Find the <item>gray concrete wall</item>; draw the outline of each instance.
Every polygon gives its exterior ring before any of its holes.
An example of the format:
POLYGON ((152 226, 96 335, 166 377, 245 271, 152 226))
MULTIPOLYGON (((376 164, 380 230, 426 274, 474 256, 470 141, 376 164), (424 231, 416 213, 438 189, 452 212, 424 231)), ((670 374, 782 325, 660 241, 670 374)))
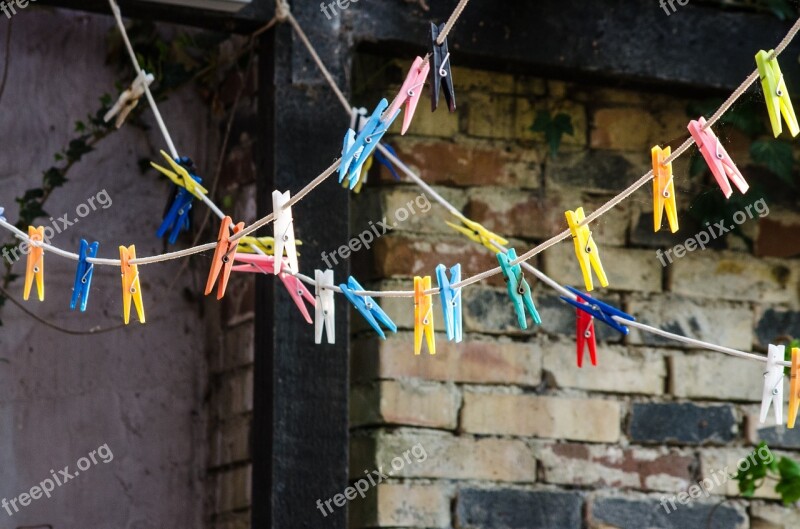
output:
MULTIPOLYGON (((203 398, 207 382, 203 323, 196 304, 185 301, 184 289, 201 294, 190 270, 178 276, 182 261, 140 268, 148 323, 96 336, 70 336, 47 328, 8 303, 0 314, 5 325, 0 328, 0 371, 0 499, 19 496, 67 465, 74 471, 79 458, 107 443, 114 460, 94 466, 11 517, 0 508, 0 528, 47 524, 59 529, 201 527, 206 449, 203 398)), ((74 134, 74 121, 97 109, 100 94, 114 91, 115 72, 105 63, 106 39, 113 22, 111 17, 29 8, 14 16, 9 82, 0 105, 0 129, 3 139, 0 151, 0 202, 10 220, 16 221, 14 198, 28 188, 40 186, 41 172, 52 164, 52 157, 74 134)), ((112 207, 94 212, 53 240, 56 245, 75 252, 82 237, 100 241, 101 257, 118 257, 118 245, 135 244, 139 257, 163 252, 155 236, 169 188, 152 174, 142 176, 137 167, 138 158, 153 158, 164 145, 155 127, 147 134, 136 128, 126 128, 107 139, 70 172, 68 184, 56 192, 45 208, 51 215, 75 217, 75 208, 105 188, 113 201, 112 207)), ((119 269, 105 267, 96 269, 87 313, 68 311, 76 263, 46 254, 46 301, 29 301, 24 305, 41 317, 73 330, 113 327, 123 322, 119 269)), ((162 110, 179 149, 207 168, 207 154, 217 152, 210 116, 203 104, 188 90, 164 103, 162 110)), ((4 16, 0 21, 0 43, 4 42, 10 25, 4 16)), ((22 279, 10 287, 15 298, 22 299, 22 279)), ((207 256, 199 258, 198 276, 205 274, 207 256)), ((24 259, 13 268, 24 276, 24 259)))

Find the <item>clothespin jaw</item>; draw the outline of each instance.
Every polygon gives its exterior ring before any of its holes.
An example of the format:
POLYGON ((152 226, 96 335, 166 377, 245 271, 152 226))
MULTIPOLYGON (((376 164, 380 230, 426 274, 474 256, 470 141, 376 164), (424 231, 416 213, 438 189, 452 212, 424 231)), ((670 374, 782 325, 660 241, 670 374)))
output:
MULTIPOLYGON (((286 255, 290 272, 295 273, 299 272, 299 267, 292 212, 291 206, 287 205, 291 198, 291 194, 288 190, 284 193, 274 190, 273 195, 274 227, 275 255, 280 256, 286 255)), ((275 275, 282 271, 283 259, 276 260, 275 275)))
POLYGON ((79 254, 79 259, 73 289, 70 307, 74 311, 80 301, 80 312, 86 311, 94 268, 94 264, 88 262, 87 258, 96 258, 99 248, 99 242, 93 242, 90 246, 87 241, 82 239, 80 243, 79 254))
MULTIPOLYGON (((209 295, 212 291, 215 283, 219 280, 217 297, 218 301, 224 297, 227 286, 233 266, 237 243, 230 241, 230 227, 233 223, 231 217, 225 217, 222 221, 218 237, 218 241, 214 256, 205 291, 205 295, 209 295)), ((241 222, 234 226, 233 233, 235 234, 244 229, 244 223, 241 222)))
POLYGON ((445 221, 447 225, 464 235, 474 242, 479 243, 496 254, 501 251, 496 245, 504 246, 508 245, 509 241, 485 228, 480 224, 461 216, 455 216, 466 226, 461 226, 457 224, 445 221))
POLYGON ((588 225, 583 226, 579 225, 585 220, 585 216, 582 206, 574 211, 566 211, 565 214, 573 239, 577 258, 579 262, 587 291, 591 292, 594 288, 591 270, 593 269, 599 280, 602 287, 608 287, 608 280, 600 259, 598 249, 588 225))
POLYGON ((334 285, 334 274, 333 270, 315 270, 315 292, 316 296, 315 317, 315 344, 322 344, 323 329, 327 332, 327 336, 328 344, 335 344, 335 305, 334 292, 332 288, 334 285))
POLYGON ((30 292, 35 277, 39 301, 44 301, 44 248, 33 243, 42 243, 44 240, 44 227, 35 228, 29 225, 28 233, 30 244, 30 249, 27 258, 27 264, 23 298, 26 302, 29 298, 30 292))
MULTIPOLYGON (((164 237, 169 233, 168 240, 169 244, 175 244, 180 233, 190 229, 190 216, 193 203, 193 197, 185 188, 176 188, 178 192, 175 192, 161 225, 157 231, 156 236, 160 239, 164 237)), ((195 176, 195 180, 199 183, 201 180, 195 176)))
POLYGON ((352 277, 350 277, 347 284, 341 284, 340 288, 345 296, 353 305, 356 309, 382 339, 387 339, 380 325, 381 323, 395 334, 397 331, 397 327, 389 317, 370 296, 359 296, 353 292, 364 291, 363 287, 352 277))
POLYGON ((129 261, 136 259, 135 245, 129 247, 119 246, 121 266, 124 323, 128 326, 130 319, 130 314, 131 300, 135 306, 140 323, 145 324, 145 316, 143 304, 141 284, 138 268, 138 265, 132 264, 129 261))
POLYGON ((431 109, 435 112, 438 107, 441 92, 443 92, 450 112, 455 112, 456 108, 455 94, 451 66, 450 54, 446 37, 442 44, 438 45, 437 40, 445 25, 444 23, 439 26, 431 22, 432 52, 431 56, 432 66, 430 71, 431 75, 432 91, 432 104, 431 109))
POLYGON ((788 428, 792 429, 794 428, 800 406, 800 349, 796 348, 792 349, 790 388, 788 428))
POLYGON ((417 276, 414 280, 415 328, 414 332, 415 338, 415 355, 420 355, 421 353, 423 335, 425 335, 429 354, 436 355, 435 344, 433 306, 432 295, 424 293, 431 288, 431 280, 430 276, 421 277, 417 276))
MULTIPOLYGON (((311 306, 315 306, 316 302, 314 297, 302 282, 297 278, 282 271, 279 276, 288 293, 300 311, 307 323, 311 324, 312 320, 304 301, 309 303, 311 306)), ((274 274, 276 257, 267 255, 243 254, 236 252, 234 259, 236 263, 232 268, 232 272, 274 274)))
MULTIPOLYGON (((593 366, 597 366, 596 347, 596 341, 594 325, 594 319, 590 314, 579 308, 576 308, 577 323, 576 328, 577 360, 577 365, 580 369, 583 364, 584 353, 586 345, 588 345, 591 362, 593 366)), ((584 301, 580 296, 576 299, 578 303, 584 303, 584 301)))
POLYGON ((123 91, 115 104, 104 116, 104 122, 108 122, 116 116, 115 127, 118 129, 123 125, 129 115, 136 107, 140 99, 145 92, 145 86, 150 86, 155 79, 154 75, 146 73, 143 69, 132 83, 129 88, 123 91))
POLYGON ((577 296, 581 301, 577 301, 567 296, 562 296, 561 299, 614 329, 624 335, 629 334, 629 329, 624 325, 617 322, 612 316, 616 316, 631 321, 636 321, 635 318, 614 307, 589 296, 570 286, 564 287, 577 296))
POLYGON ((767 51, 761 50, 756 54, 755 58, 772 128, 776 139, 782 132, 781 114, 786 122, 791 135, 795 137, 800 131, 800 126, 794 111, 785 81, 776 57, 769 59, 774 50, 767 51))
POLYGON ((711 128, 704 129, 706 122, 705 118, 701 117, 699 119, 690 121, 688 128, 697 146, 726 198, 730 198, 732 193, 731 180, 744 195, 750 187, 711 128))
POLYGON ((664 164, 664 162, 671 154, 671 147, 667 147, 662 149, 658 146, 654 146, 651 150, 653 169, 654 211, 654 231, 658 232, 661 228, 663 212, 666 210, 671 233, 675 233, 679 229, 672 163, 664 164))
POLYGON ((405 135, 413 119, 416 109, 421 98, 424 85, 430 71, 430 62, 418 56, 415 59, 402 86, 398 95, 388 110, 388 115, 393 115, 405 104, 406 106, 401 133, 401 135, 405 135))
POLYGON ((448 279, 447 273, 445 265, 441 264, 436 267, 436 274, 439 287, 445 326, 448 340, 460 343, 463 338, 463 317, 461 293, 461 288, 454 289, 451 285, 461 282, 461 264, 456 264, 450 270, 450 278, 448 279))
POLYGON ((510 263, 518 258, 515 251, 512 247, 507 254, 501 252, 496 255, 506 282, 507 290, 515 309, 517 316, 519 325, 523 330, 527 329, 527 323, 525 309, 530 313, 535 324, 540 325, 541 319, 534 304, 530 287, 525 279, 520 265, 511 265, 510 263))
MULTIPOLYGON (((151 161, 151 166, 171 180, 176 185, 185 189, 196 198, 203 200, 209 191, 199 184, 199 179, 194 178, 185 167, 171 158, 164 150, 160 152, 171 168, 171 170, 161 166, 151 161)), ((189 160, 184 158, 181 161, 189 160)))
POLYGON ((777 425, 783 425, 783 397, 784 367, 779 363, 784 360, 785 352, 785 346, 769 345, 766 367, 764 374, 764 382, 761 405, 760 422, 765 423, 769 410, 770 404, 774 405, 775 420, 777 425))

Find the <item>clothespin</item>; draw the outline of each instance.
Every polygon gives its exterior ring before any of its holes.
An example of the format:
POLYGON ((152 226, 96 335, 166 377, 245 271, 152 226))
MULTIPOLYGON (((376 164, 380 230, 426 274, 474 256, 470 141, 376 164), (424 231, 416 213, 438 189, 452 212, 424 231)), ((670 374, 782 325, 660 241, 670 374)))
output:
POLYGON ((774 404, 775 421, 777 425, 783 425, 783 397, 784 367, 779 363, 784 360, 785 352, 785 346, 781 346, 769 345, 766 369, 764 376, 764 382, 761 405, 760 422, 765 423, 769 410, 771 404, 774 404))
MULTIPOLYGON (((236 253, 254 254, 258 252, 252 248, 254 247, 264 254, 274 256, 275 240, 273 237, 257 237, 246 236, 240 238, 238 241, 239 245, 236 253)), ((304 243, 300 240, 295 241, 296 246, 300 246, 304 243)), ((297 255, 301 255, 298 251, 297 255)))
POLYGON ((316 296, 315 317, 315 344, 321 344, 322 340, 323 328, 327 333, 328 344, 335 344, 335 305, 334 292, 332 288, 334 285, 334 275, 333 270, 315 270, 315 292, 316 296))
POLYGON ((793 429, 794 428, 800 406, 800 349, 794 347, 792 351, 790 386, 789 407, 788 428, 793 429))
POLYGON ((351 127, 346 134, 343 146, 342 157, 339 169, 339 183, 343 182, 346 176, 349 180, 351 189, 355 188, 358 183, 362 166, 377 147, 383 136, 399 113, 399 110, 392 115, 387 114, 382 118, 389 102, 384 98, 380 102, 362 130, 357 135, 351 127))
POLYGON ((511 262, 517 259, 517 254, 513 248, 508 250, 507 255, 501 252, 497 253, 497 258, 503 273, 507 287, 508 293, 514 306, 518 319, 519 326, 524 330, 527 329, 527 324, 525 312, 526 307, 530 313, 535 324, 541 325, 541 318, 537 311, 532 298, 530 287, 525 279, 520 264, 511 266, 511 262))
MULTIPOLYGON (((581 369, 583 362, 584 354, 586 345, 588 345, 591 362, 593 366, 597 366, 596 349, 596 341, 594 325, 594 319, 591 315, 580 308, 576 308, 576 314, 577 318, 576 331, 577 359, 577 366, 581 369)), ((578 295, 577 303, 584 303, 584 300, 578 295)))
POLYGON ((585 220, 585 216, 582 206, 574 211, 569 211, 565 212, 566 217, 573 239, 576 253, 583 275, 587 292, 591 292, 594 288, 591 272, 593 267, 602 287, 608 287, 608 280, 600 260, 598 249, 588 225, 579 226, 585 220))
POLYGON ((127 248, 123 246, 119 246, 121 266, 124 323, 128 326, 130 319, 130 314, 131 300, 134 303, 140 323, 145 324, 145 316, 143 304, 141 284, 138 269, 138 265, 132 264, 129 261, 136 259, 135 246, 132 245, 127 248))
MULTIPOLYGON (((312 320, 304 303, 305 299, 312 307, 317 305, 314 297, 299 278, 284 272, 280 272, 279 277, 288 293, 299 309, 307 323, 311 324, 312 320)), ((233 266, 232 271, 236 272, 253 273, 260 273, 273 275, 275 266, 276 259, 274 256, 262 255, 244 254, 236 253, 235 258, 236 263, 244 263, 233 266)))
MULTIPOLYGON (((232 219, 226 216, 222 221, 218 237, 218 241, 214 256, 205 291, 205 295, 209 295, 212 291, 215 283, 219 280, 217 298, 218 300, 223 299, 233 266, 237 243, 230 241, 230 227, 232 224, 232 219)), ((240 232, 244 227, 244 223, 240 222, 233 229, 234 234, 240 232)))
POLYGON ((438 45, 437 40, 441 32, 445 28, 445 23, 438 26, 431 22, 432 51, 431 58, 433 65, 431 70, 432 96, 432 112, 437 110, 439 102, 440 92, 443 91, 450 112, 455 112, 456 108, 455 95, 451 67, 450 54, 446 38, 441 45, 438 45))
POLYGON ((170 166, 171 170, 163 167, 151 161, 151 166, 171 180, 174 184, 185 189, 196 198, 203 200, 209 191, 199 184, 199 179, 193 178, 189 171, 179 162, 188 163, 192 162, 187 158, 182 158, 177 161, 173 160, 167 153, 162 150, 161 153, 170 166))
MULTIPOLYGON (((286 255, 288 262, 288 267, 292 273, 298 273, 299 267, 292 213, 291 207, 287 205, 291 198, 290 190, 283 193, 274 190, 273 194, 274 226, 275 256, 281 256, 286 255)), ((276 263, 275 270, 275 274, 280 273, 283 262, 280 258, 276 263)))
POLYGON ((87 261, 88 258, 96 258, 99 247, 99 242, 93 242, 90 246, 87 241, 82 239, 80 243, 79 254, 79 259, 73 289, 70 307, 74 311, 80 300, 80 311, 85 312, 87 306, 93 273, 94 268, 94 264, 87 261))
POLYGON ((4 211, 4 208, 2 207, 0 207, 0 220, 5 221, 6 221, 6 219, 3 215, 4 211))
MULTIPOLYGON (((367 182, 368 178, 368 174, 372 167, 377 154, 377 150, 376 153, 369 157, 362 166, 360 170, 356 185, 352 189, 354 193, 358 194, 367 182)), ((349 177, 346 177, 342 183, 342 187, 348 189, 350 188, 350 182, 349 177)))
POLYGON ((732 189, 729 178, 744 195, 750 187, 711 128, 704 129, 706 121, 702 116, 698 120, 691 121, 688 126, 689 131, 726 198, 730 198, 732 194, 732 189))
POLYGON ((23 300, 28 301, 30 292, 35 276, 38 295, 40 301, 44 301, 44 248, 33 243, 40 243, 44 241, 44 227, 35 228, 29 226, 28 233, 30 244, 30 250, 27 259, 27 264, 23 300))
MULTIPOLYGON (((400 181, 400 176, 391 161, 383 153, 380 149, 376 149, 374 156, 375 161, 383 165, 389 170, 393 177, 395 181, 400 181)), ((398 158, 396 151, 388 144, 384 143, 383 146, 390 154, 396 158, 398 158)))
POLYGON ((774 135, 777 139, 782 131, 782 125, 780 117, 782 115, 787 124, 791 135, 795 137, 800 131, 800 126, 794 111, 785 81, 776 57, 769 59, 774 50, 766 51, 762 50, 757 53, 755 57, 770 120, 774 135))
POLYGON ((414 280, 415 330, 414 329, 415 341, 415 355, 420 355, 421 353, 423 335, 425 335, 429 354, 436 355, 435 344, 434 324, 432 295, 424 293, 431 288, 431 280, 430 276, 421 277, 417 276, 414 280))
POLYGON ((348 280, 348 284, 341 284, 340 288, 347 299, 353 304, 356 309, 382 339, 386 339, 384 332, 380 326, 382 324, 396 334, 398 328, 389 317, 370 296, 360 296, 355 294, 356 291, 364 291, 363 287, 351 276, 348 280))
POLYGON ((456 215, 456 216, 466 227, 445 221, 447 225, 463 234, 473 241, 481 244, 496 254, 501 251, 494 243, 504 246, 508 245, 509 241, 483 227, 481 224, 470 220, 465 217, 456 215))
POLYGON ((653 169, 654 209, 654 228, 655 232, 661 231, 662 217, 664 210, 666 210, 671 232, 674 233, 679 230, 672 163, 664 164, 664 162, 671 154, 671 147, 667 147, 662 149, 658 146, 654 146, 651 150, 653 169))
POLYGON ((612 306, 595 299, 570 286, 565 287, 579 298, 578 302, 569 297, 562 296, 561 299, 584 312, 608 325, 622 334, 626 335, 630 332, 627 327, 615 321, 612 316, 616 316, 631 321, 636 321, 635 318, 612 306))
POLYGON ((448 279, 445 265, 441 264, 436 267, 436 274, 439 287, 445 326, 448 340, 460 343, 463 338, 463 317, 461 293, 463 292, 461 288, 454 289, 451 285, 461 282, 461 265, 457 264, 450 268, 450 278, 448 279))
POLYGON ((106 123, 116 116, 115 128, 119 129, 123 125, 128 116, 138 104, 139 100, 145 93, 145 86, 149 87, 153 83, 155 79, 153 75, 147 73, 142 70, 130 86, 130 87, 122 92, 114 106, 105 114, 104 119, 106 123))
POLYGON ((392 115, 398 111, 404 103, 406 106, 401 135, 405 135, 410 125, 421 97, 424 85, 427 77, 430 71, 430 62, 424 60, 418 56, 414 61, 401 88, 399 93, 388 110, 388 115, 392 115))
MULTIPOLYGON (((185 187, 175 186, 168 201, 164 218, 156 234, 157 238, 164 238, 169 232, 168 243, 173 245, 182 231, 188 231, 191 226, 191 212, 194 197, 185 187)), ((196 169, 192 160, 187 157, 182 157, 176 162, 185 169, 191 179, 198 185, 202 183, 202 179, 196 175, 196 169)))

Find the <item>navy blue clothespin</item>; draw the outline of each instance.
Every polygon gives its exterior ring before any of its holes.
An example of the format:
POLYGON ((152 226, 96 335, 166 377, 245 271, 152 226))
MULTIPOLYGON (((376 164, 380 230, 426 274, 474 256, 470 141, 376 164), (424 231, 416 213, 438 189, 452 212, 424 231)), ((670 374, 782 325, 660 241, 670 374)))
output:
MULTIPOLYGON (((374 155, 374 159, 379 163, 384 166, 389 170, 393 177, 396 181, 400 181, 400 176, 388 157, 385 156, 380 150, 376 150, 374 155)), ((383 146, 390 154, 396 158, 399 158, 395 150, 389 145, 384 143, 383 146)))
POLYGON ((456 105, 454 88, 451 67, 450 54, 446 37, 442 45, 438 45, 437 40, 441 32, 445 28, 445 23, 438 26, 431 22, 432 50, 432 67, 430 71, 432 88, 432 111, 436 111, 438 107, 441 91, 443 91, 450 112, 455 112, 456 105))
POLYGON ((82 239, 80 244, 79 255, 79 259, 73 289, 70 308, 74 311, 80 300, 80 311, 85 312, 87 306, 92 277, 93 276, 94 264, 88 262, 86 258, 96 258, 99 247, 99 243, 95 242, 89 245, 87 241, 82 239))
POLYGON ((339 184, 347 177, 350 184, 350 190, 358 184, 362 166, 374 151, 386 132, 400 112, 400 109, 392 116, 388 116, 385 120, 381 120, 382 113, 389 107, 388 101, 384 98, 380 102, 363 128, 358 134, 351 128, 347 131, 343 145, 342 157, 339 169, 339 184))
MULTIPOLYGON (((179 235, 183 231, 188 231, 191 226, 191 218, 190 214, 194 197, 185 187, 181 187, 176 185, 167 204, 166 211, 163 221, 156 234, 158 238, 162 238, 169 232, 168 244, 175 244, 179 235)), ((202 179, 195 174, 196 170, 194 164, 190 158, 186 157, 182 157, 177 160, 178 164, 185 169, 191 178, 198 184, 202 184, 202 179)))
POLYGON ((565 296, 561 297, 564 301, 585 312, 624 335, 629 333, 628 327, 624 326, 613 319, 613 315, 630 321, 636 321, 635 318, 614 307, 593 298, 570 286, 565 286, 568 290, 581 298, 585 302, 579 302, 565 296))
POLYGON ((446 332, 448 340, 458 343, 462 342, 463 336, 463 318, 462 301, 461 296, 462 292, 461 288, 454 289, 450 286, 461 282, 461 264, 456 264, 450 270, 450 277, 448 280, 447 271, 445 265, 441 264, 436 267, 436 272, 443 312, 446 332))
POLYGON ((353 293, 356 291, 364 291, 363 287, 351 276, 348 280, 348 284, 341 284, 340 287, 346 298, 353 304, 356 309, 366 320, 382 339, 387 339, 380 325, 379 322, 393 332, 397 333, 397 327, 389 317, 371 297, 367 296, 360 296, 353 293))

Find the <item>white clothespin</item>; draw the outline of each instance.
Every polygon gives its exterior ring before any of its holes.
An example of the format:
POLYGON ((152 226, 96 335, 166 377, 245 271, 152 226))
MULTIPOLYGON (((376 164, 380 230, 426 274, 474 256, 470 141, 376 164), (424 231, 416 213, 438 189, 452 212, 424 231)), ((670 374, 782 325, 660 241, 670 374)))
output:
POLYGON ((153 75, 141 70, 140 73, 128 89, 122 92, 116 103, 104 116, 104 121, 108 122, 116 116, 115 127, 119 128, 123 125, 128 116, 137 105, 139 100, 145 94, 145 86, 149 87, 155 79, 153 75))
POLYGON ((781 346, 769 345, 768 357, 764 377, 764 382, 760 418, 760 422, 765 423, 769 411, 770 403, 774 405, 776 424, 782 425, 783 409, 783 393, 784 367, 780 364, 784 359, 785 346, 781 346))
POLYGON ((333 270, 315 270, 316 299, 315 316, 315 344, 322 344, 323 327, 327 332, 328 344, 335 344, 335 307, 334 292, 332 289, 334 285, 334 275, 333 270))
POLYGON ((273 194, 274 226, 275 256, 276 258, 274 272, 276 275, 280 273, 282 268, 284 252, 285 250, 289 268, 292 273, 297 273, 299 268, 291 207, 285 207, 291 197, 290 190, 283 193, 274 190, 273 194))

